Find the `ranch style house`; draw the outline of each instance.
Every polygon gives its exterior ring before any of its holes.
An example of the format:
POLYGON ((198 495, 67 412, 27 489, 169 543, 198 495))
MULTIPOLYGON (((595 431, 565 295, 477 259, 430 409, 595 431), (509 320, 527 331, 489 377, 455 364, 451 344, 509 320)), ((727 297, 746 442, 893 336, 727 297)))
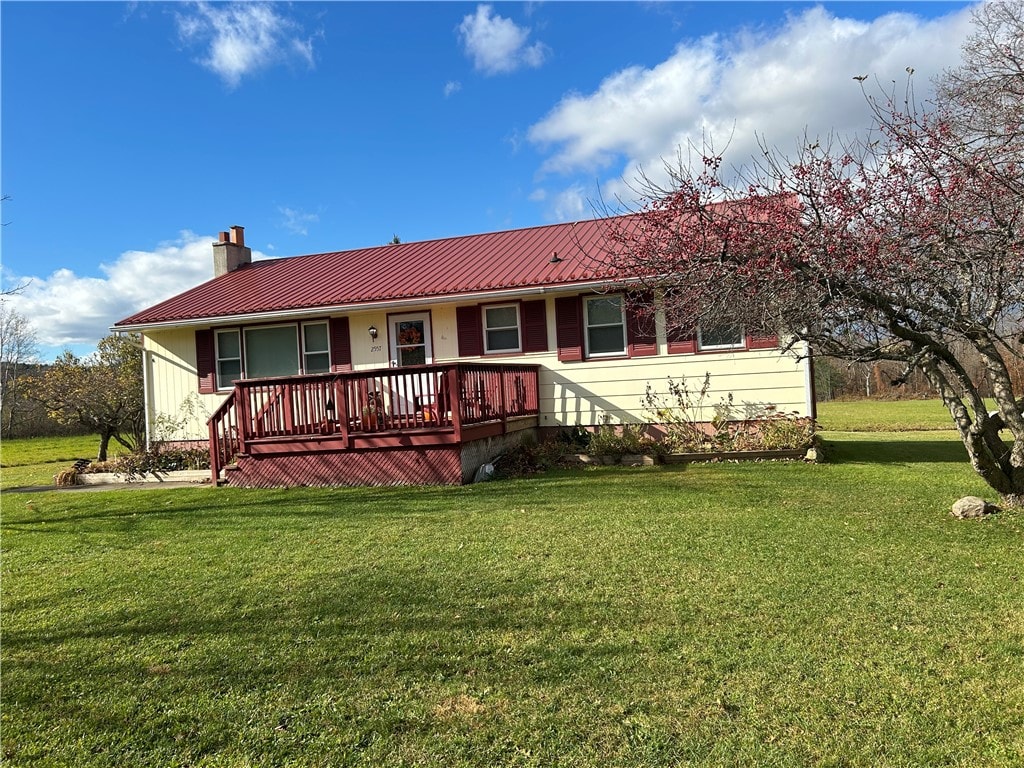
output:
POLYGON ((284 258, 253 260, 241 226, 230 227, 213 246, 213 279, 116 323, 112 330, 142 335, 148 440, 210 445, 213 481, 247 487, 372 484, 457 484, 471 481, 478 467, 511 449, 526 433, 541 438, 562 429, 650 421, 642 406, 647 387, 664 394, 667 378, 701 381, 710 373, 712 403, 731 393, 735 403, 750 406, 773 404, 781 411, 814 416, 811 364, 802 347, 784 352, 777 337, 754 336, 732 328, 703 328, 692 334, 668 333, 661 312, 639 314, 628 299, 629 281, 613 277, 598 265, 608 220, 599 219, 507 231, 284 258))

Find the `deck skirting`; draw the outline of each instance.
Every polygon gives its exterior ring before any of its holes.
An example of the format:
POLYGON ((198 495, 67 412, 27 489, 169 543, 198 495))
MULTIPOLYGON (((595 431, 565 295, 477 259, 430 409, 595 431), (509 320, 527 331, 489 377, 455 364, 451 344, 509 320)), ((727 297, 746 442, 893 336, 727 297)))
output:
POLYGON ((527 435, 536 436, 537 417, 524 417, 506 422, 504 431, 487 424, 476 425, 464 431, 471 439, 455 442, 451 433, 441 431, 414 436, 407 433, 389 435, 380 433, 372 439, 354 441, 346 448, 340 438, 306 439, 284 438, 260 441, 251 445, 250 453, 237 457, 235 464, 225 469, 224 480, 229 486, 259 488, 313 486, 459 485, 472 482, 478 468, 512 449, 527 435))
POLYGON ((238 487, 352 486, 363 485, 383 486, 390 485, 456 485, 462 482, 461 457, 458 445, 431 448, 421 447, 374 449, 362 451, 343 451, 272 454, 253 454, 238 458, 236 465, 224 473, 228 485, 238 487))

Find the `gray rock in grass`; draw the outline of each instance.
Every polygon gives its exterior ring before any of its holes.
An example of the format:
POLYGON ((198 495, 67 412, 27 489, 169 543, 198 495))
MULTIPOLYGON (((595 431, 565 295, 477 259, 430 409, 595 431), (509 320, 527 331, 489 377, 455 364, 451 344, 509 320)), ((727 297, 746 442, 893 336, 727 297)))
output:
POLYGON ((963 519, 979 518, 988 514, 992 514, 1000 511, 999 507, 979 497, 973 496, 967 496, 958 500, 952 505, 951 514, 954 518, 963 519))

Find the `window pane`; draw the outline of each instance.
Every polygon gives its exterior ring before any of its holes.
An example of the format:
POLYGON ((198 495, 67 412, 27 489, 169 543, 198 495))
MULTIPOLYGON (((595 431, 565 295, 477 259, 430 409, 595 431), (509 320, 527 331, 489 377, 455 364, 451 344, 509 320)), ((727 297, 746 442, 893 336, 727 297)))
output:
POLYGON ((217 387, 220 389, 231 387, 232 382, 241 378, 241 371, 240 360, 233 360, 219 361, 218 366, 217 387))
POLYGON ((426 363, 425 347, 421 345, 419 346, 402 347, 398 349, 399 359, 400 366, 421 365, 426 363))
POLYGON ((239 336, 238 331, 217 331, 217 353, 219 358, 239 358, 239 336))
POLYGON ((305 349, 307 353, 328 351, 328 334, 327 323, 304 325, 305 349))
POLYGON ((305 364, 304 369, 305 373, 321 373, 328 372, 330 368, 329 354, 325 352, 319 352, 305 355, 305 364))
POLYGON ((596 299, 589 299, 586 304, 588 325, 622 324, 621 297, 616 296, 596 299))
POLYGON ((621 296, 598 297, 585 299, 585 312, 587 340, 587 351, 589 355, 619 354, 625 353, 625 331, 621 296))
POLYGON ((625 353, 624 337, 622 325, 588 329, 589 353, 592 354, 625 353))
POLYGON ((420 345, 424 344, 424 339, 425 325, 423 321, 418 320, 414 321, 400 321, 397 325, 397 344, 401 346, 420 345))
POLYGON ((298 348, 295 325, 271 328, 252 329, 246 331, 246 373, 248 378, 260 378, 277 376, 296 375, 298 371, 298 348))
POLYGON ((714 347, 737 346, 742 345, 743 339, 742 330, 735 326, 718 326, 706 329, 701 328, 700 339, 702 347, 714 347))
POLYGON ((519 337, 517 329, 513 328, 507 330, 487 331, 487 347, 488 351, 506 350, 518 350, 519 346, 519 337))
POLYGON ((510 306, 506 307, 498 307, 486 309, 486 324, 488 328, 503 328, 516 327, 518 324, 517 311, 515 307, 510 306))

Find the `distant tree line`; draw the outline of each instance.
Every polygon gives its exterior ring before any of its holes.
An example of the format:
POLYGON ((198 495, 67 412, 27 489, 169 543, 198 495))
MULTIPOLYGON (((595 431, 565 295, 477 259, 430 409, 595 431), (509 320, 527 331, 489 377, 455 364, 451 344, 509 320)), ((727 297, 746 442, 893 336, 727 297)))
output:
POLYGON ((27 391, 45 376, 51 365, 34 362, 17 366, 17 370, 5 362, 0 362, 0 413, 0 439, 87 434, 88 430, 83 426, 62 424, 50 416, 43 404, 28 397, 27 391))
MULTIPOLYGON (((817 399, 822 402, 840 399, 874 398, 889 399, 905 399, 938 398, 939 394, 921 370, 914 370, 907 374, 904 366, 898 363, 878 361, 851 361, 825 356, 814 358, 815 388, 817 399)), ((965 367, 971 380, 977 388, 982 397, 989 398, 993 396, 992 387, 985 374, 984 362, 977 356, 971 355, 969 350, 963 350, 958 356, 967 361, 965 367)), ((1018 392, 1024 389, 1024 357, 1010 355, 1008 367, 1010 378, 1018 392)))
POLYGON ((107 336, 98 343, 96 352, 83 359, 66 350, 52 363, 39 363, 37 335, 28 320, 4 303, 0 301, 0 438, 46 436, 68 434, 95 434, 99 436, 97 459, 106 461, 109 444, 113 441, 132 451, 143 448, 145 440, 145 417, 141 350, 138 338, 133 336, 107 336))

